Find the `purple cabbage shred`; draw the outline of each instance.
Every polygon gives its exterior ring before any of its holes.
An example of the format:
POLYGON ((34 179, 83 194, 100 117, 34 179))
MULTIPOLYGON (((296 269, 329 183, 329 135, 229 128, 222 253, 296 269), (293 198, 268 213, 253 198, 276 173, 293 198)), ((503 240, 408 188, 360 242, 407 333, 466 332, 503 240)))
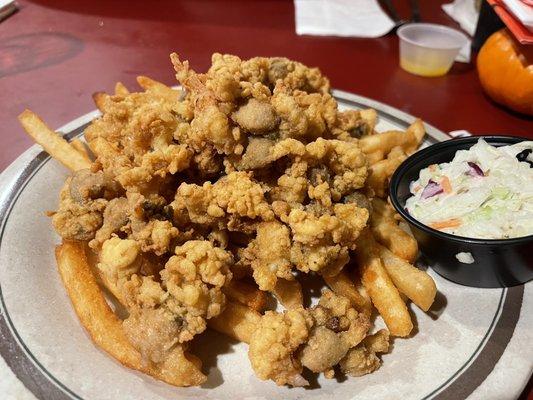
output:
POLYGON ((428 184, 426 186, 423 190, 421 196, 422 199, 426 199, 432 197, 441 193, 444 191, 441 185, 432 180, 429 180, 428 184))
POLYGON ((485 175, 483 171, 476 163, 472 162, 467 162, 467 163, 470 168, 467 174, 473 176, 477 176, 484 177, 485 175))

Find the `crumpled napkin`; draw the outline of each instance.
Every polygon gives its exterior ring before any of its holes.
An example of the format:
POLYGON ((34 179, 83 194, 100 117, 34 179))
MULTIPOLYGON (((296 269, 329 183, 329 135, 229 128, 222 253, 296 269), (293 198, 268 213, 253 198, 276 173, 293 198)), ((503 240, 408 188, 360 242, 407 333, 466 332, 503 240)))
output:
POLYGON ((479 10, 476 9, 475 4, 475 0, 456 0, 451 3, 445 4, 442 5, 442 9, 453 19, 460 24, 461 28, 467 32, 470 36, 474 35, 479 15, 479 10))
MULTIPOLYGON (((459 24, 463 30, 471 36, 474 35, 479 15, 479 10, 476 9, 475 0, 455 0, 451 3, 441 5, 444 12, 459 24)), ((471 58, 471 41, 469 41, 461 50, 455 60, 455 61, 469 63, 471 58)))
POLYGON ((377 2, 377 0, 294 0, 296 20, 296 33, 299 35, 328 35, 346 37, 360 37, 373 38, 382 36, 388 33, 395 25, 393 21, 386 15, 377 2))

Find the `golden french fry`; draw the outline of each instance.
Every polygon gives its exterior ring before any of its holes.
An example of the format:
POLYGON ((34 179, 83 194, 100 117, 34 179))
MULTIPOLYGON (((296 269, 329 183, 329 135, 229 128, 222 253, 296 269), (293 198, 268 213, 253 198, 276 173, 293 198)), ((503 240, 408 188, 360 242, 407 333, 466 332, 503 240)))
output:
POLYGON ((232 280, 228 285, 223 288, 224 294, 230 299, 249 307, 254 310, 261 312, 265 309, 267 300, 267 293, 260 290, 255 286, 242 281, 232 280))
POLYGON ((93 101, 98 109, 102 112, 106 111, 105 110, 105 101, 108 95, 104 92, 96 92, 92 94, 93 101))
POLYGON ((301 307, 303 307, 303 299, 302 288, 300 284, 297 280, 290 281, 285 279, 278 279, 274 288, 273 293, 280 303, 287 309, 291 309, 301 307))
POLYGON ((146 90, 164 97, 168 97, 172 99, 178 99, 182 91, 176 89, 172 89, 172 88, 160 82, 148 77, 144 76, 138 76, 137 79, 138 84, 144 89, 146 90))
POLYGON ((370 226, 373 234, 377 240, 379 242, 391 250, 393 253, 407 261, 412 262, 416 260, 418 253, 418 245, 416 240, 410 235, 398 226, 397 221, 393 218, 394 212, 387 203, 380 199, 374 198, 372 202, 373 210, 370 220, 370 226))
POLYGON ((370 166, 366 185, 374 190, 377 197, 386 197, 389 179, 397 168, 405 159, 407 157, 403 150, 400 146, 396 146, 391 151, 385 160, 382 160, 370 166))
POLYGON ((425 135, 425 129, 422 120, 416 119, 414 123, 410 125, 406 132, 414 137, 414 141, 403 146, 405 151, 409 154, 411 154, 417 150, 421 143, 425 135))
POLYGON ((91 163, 91 158, 84 144, 80 139, 76 138, 69 142, 71 146, 87 160, 91 163))
POLYGON ((376 110, 372 109, 364 109, 359 111, 361 117, 370 127, 372 131, 375 128, 377 121, 378 116, 376 110))
POLYGON ((372 312, 372 304, 369 298, 366 298, 359 293, 353 280, 348 275, 347 271, 341 271, 337 276, 324 276, 323 279, 333 292, 349 299, 353 306, 360 312, 370 316, 372 312))
POLYGON ((252 333, 256 330, 261 318, 261 314, 254 310, 244 305, 228 301, 223 312, 216 317, 212 318, 207 321, 209 327, 232 338, 242 342, 249 343, 252 333))
POLYGON ((55 159, 71 170, 76 171, 81 169, 90 168, 91 163, 79 153, 64 139, 58 134, 50 129, 41 119, 41 118, 29 110, 25 110, 18 117, 19 120, 27 134, 37 143, 43 147, 48 154, 55 159))
POLYGON ((396 219, 397 214, 393 207, 386 201, 382 199, 373 199, 372 202, 372 209, 374 213, 377 213, 388 218, 392 219, 396 219))
POLYGON ((163 363, 156 365, 146 363, 139 352, 131 345, 122 328, 122 322, 113 312, 106 301, 88 264, 84 249, 84 244, 80 242, 65 242, 61 245, 56 247, 56 257, 59 273, 78 317, 81 323, 88 332, 95 344, 101 348, 125 366, 145 373, 155 378, 176 386, 185 386, 198 385, 204 382, 206 378, 199 369, 199 361, 196 357, 185 354, 181 346, 176 346, 169 356, 163 363))
POLYGON ((145 90, 156 87, 163 87, 169 89, 171 89, 169 87, 164 84, 149 77, 141 75, 136 78, 138 84, 145 90))
POLYGON ((366 154, 367 162, 368 160, 369 165, 373 165, 384 159, 385 155, 383 151, 379 150, 366 154))
POLYGON ((126 86, 121 82, 117 82, 115 85, 114 91, 115 95, 124 96, 128 95, 130 93, 126 86))
POLYGON ((361 272, 362 282, 371 298, 372 302, 382 317, 392 336, 407 337, 411 331, 413 326, 409 312, 397 289, 388 275, 384 267, 380 258, 378 245, 369 230, 364 230, 358 238, 355 254, 361 272))
POLYGON ((417 119, 405 132, 393 130, 384 132, 379 134, 366 136, 360 139, 359 143, 363 152, 367 154, 380 150, 387 154, 396 146, 400 146, 408 153, 415 151, 418 147, 425 134, 425 130, 421 120, 417 119))
POLYGON ((434 280, 425 272, 420 270, 396 255, 383 246, 379 246, 379 254, 383 264, 395 286, 419 307, 426 312, 433 303, 437 290, 434 280))

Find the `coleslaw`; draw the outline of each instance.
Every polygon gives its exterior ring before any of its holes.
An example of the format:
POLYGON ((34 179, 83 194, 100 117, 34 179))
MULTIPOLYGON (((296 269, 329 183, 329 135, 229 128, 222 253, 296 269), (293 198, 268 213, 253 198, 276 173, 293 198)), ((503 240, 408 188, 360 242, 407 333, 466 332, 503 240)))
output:
POLYGON ((420 171, 419 179, 410 183, 411 196, 406 203, 406 210, 417 220, 435 229, 448 233, 465 237, 487 239, 502 239, 526 236, 533 234, 533 141, 525 141, 509 146, 495 147, 480 138, 477 143, 468 150, 461 150, 456 153, 454 159, 450 163, 434 164, 420 171))

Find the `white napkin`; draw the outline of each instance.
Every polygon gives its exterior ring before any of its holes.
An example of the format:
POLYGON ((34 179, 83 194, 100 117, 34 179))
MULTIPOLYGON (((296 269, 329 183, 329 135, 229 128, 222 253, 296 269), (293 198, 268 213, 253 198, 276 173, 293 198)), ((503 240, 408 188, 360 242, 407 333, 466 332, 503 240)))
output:
POLYGON ((456 0, 451 3, 446 4, 442 5, 442 9, 453 19, 460 24, 461 28, 467 32, 470 36, 474 35, 477 24, 479 13, 475 6, 475 0, 456 0))
POLYGON ((385 14, 378 4, 376 0, 294 0, 296 20, 296 33, 299 35, 329 35, 347 37, 347 36, 360 37, 369 37, 373 38, 382 36, 389 32, 394 26, 394 22, 385 14))
POLYGON ((456 138, 472 136, 473 135, 469 132, 465 130, 454 130, 456 131, 451 131, 448 133, 451 137, 456 138))
MULTIPOLYGON (((477 21, 479 17, 479 12, 475 6, 475 0, 456 0, 451 3, 442 5, 442 9, 453 19, 460 24, 461 28, 471 36, 473 36, 477 25, 477 21)), ((469 63, 471 58, 471 41, 469 41, 460 51, 454 61, 460 62, 469 63)))

